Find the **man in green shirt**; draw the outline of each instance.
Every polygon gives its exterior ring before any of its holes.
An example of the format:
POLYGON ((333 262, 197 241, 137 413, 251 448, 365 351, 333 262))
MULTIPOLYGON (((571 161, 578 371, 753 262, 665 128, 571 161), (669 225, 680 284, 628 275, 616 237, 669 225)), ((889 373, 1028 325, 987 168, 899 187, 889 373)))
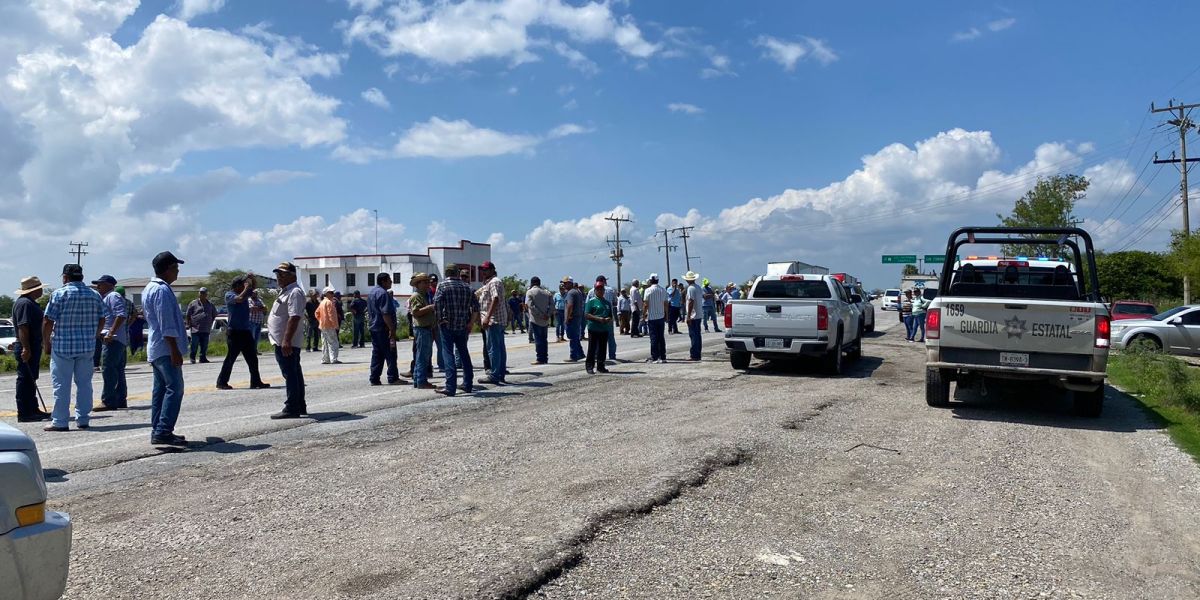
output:
POLYGON ((430 277, 424 273, 417 273, 410 280, 410 285, 414 291, 408 302, 409 313, 412 317, 414 344, 413 384, 416 389, 435 389, 429 380, 431 374, 433 338, 432 328, 435 324, 434 305, 429 301, 427 293, 430 283, 430 277))
POLYGON ((589 342, 585 366, 588 373, 593 375, 596 370, 602 373, 607 373, 605 358, 613 315, 613 307, 605 297, 606 277, 600 276, 596 279, 594 297, 585 304, 584 314, 587 324, 589 342))

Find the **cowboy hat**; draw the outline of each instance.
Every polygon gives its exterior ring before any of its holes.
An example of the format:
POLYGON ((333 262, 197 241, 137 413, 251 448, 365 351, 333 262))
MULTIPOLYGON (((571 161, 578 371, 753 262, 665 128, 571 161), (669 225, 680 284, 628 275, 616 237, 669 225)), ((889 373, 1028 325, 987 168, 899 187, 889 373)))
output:
POLYGON ((689 281, 695 281, 699 276, 698 274, 692 271, 688 271, 683 277, 684 280, 689 281))
POLYGON ((415 273, 410 279, 410 286, 415 286, 422 282, 426 282, 430 281, 430 276, 425 273, 415 273))
POLYGON ((44 286, 38 277, 34 276, 31 276, 21 279, 21 289, 14 292, 15 295, 22 296, 44 288, 44 286))

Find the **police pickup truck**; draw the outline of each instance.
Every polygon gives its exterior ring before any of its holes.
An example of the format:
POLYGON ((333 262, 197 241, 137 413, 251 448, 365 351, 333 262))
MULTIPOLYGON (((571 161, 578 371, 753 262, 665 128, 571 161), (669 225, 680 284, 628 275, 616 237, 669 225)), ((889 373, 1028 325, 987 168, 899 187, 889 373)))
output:
POLYGON ((752 357, 769 360, 781 359, 814 358, 821 360, 823 369, 828 375, 842 374, 844 356, 854 359, 861 356, 864 326, 861 308, 864 299, 848 290, 837 277, 828 275, 806 274, 765 275, 755 281, 746 299, 727 302, 724 313, 726 346, 732 367, 739 370, 748 368, 752 357))
POLYGON ((72 530, 72 525, 68 515, 46 509, 47 492, 38 453, 32 440, 22 432, 4 423, 0 423, 0 598, 17 598, 29 600, 53 599, 61 597, 67 581, 72 530))
POLYGON ((1029 228, 969 227, 956 230, 949 238, 945 264, 952 265, 940 278, 937 298, 932 301, 926 316, 926 401, 931 406, 948 406, 951 382, 977 387, 985 393, 988 380, 1015 380, 1039 382, 1072 392, 1075 412, 1085 417, 1101 415, 1110 339, 1110 314, 1100 295, 1092 241, 1086 231, 1076 228, 1029 228), (955 260, 964 245, 1025 245, 1057 247, 1071 258, 1066 260, 1039 256, 967 256, 960 261, 955 260))

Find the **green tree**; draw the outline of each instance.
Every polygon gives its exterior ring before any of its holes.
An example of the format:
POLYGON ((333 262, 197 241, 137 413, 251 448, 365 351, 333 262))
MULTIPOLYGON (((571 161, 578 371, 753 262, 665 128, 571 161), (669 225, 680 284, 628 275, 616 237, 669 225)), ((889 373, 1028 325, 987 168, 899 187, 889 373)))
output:
POLYGON ((910 264, 906 264, 903 268, 902 273, 902 277, 907 276, 918 275, 919 271, 916 265, 910 264))
POLYGON ((12 315, 13 306, 15 299, 6 295, 0 295, 0 317, 11 317, 12 315))
MULTIPOLYGON (((1045 178, 1039 177, 1034 187, 1017 200, 1009 217, 997 214, 1002 226, 1011 227, 1069 227, 1078 221, 1073 212, 1077 202, 1085 197, 1090 182, 1084 177, 1072 174, 1062 174, 1045 178)), ((1056 245, 1017 245, 1003 245, 1003 252, 1009 256, 1025 255, 1038 256, 1058 253, 1059 249, 1056 245)))
POLYGON ((526 291, 528 287, 528 283, 526 279, 521 279, 518 274, 513 274, 502 277, 502 282, 504 286, 505 293, 505 297, 511 296, 512 292, 515 291, 523 295, 526 291))
POLYGON ((215 304, 224 304, 225 293, 232 289, 232 280, 248 272, 244 269, 227 270, 215 269, 210 271, 204 285, 209 291, 209 299, 215 304))
MULTIPOLYGON (((1200 281, 1200 229, 1186 237, 1182 231, 1177 230, 1172 232, 1172 238, 1166 258, 1166 263, 1170 273, 1179 278, 1188 277, 1193 282, 1200 281)), ((1182 297, 1182 291, 1179 296, 1182 297)))
POLYGON ((1150 301, 1159 304, 1173 303, 1182 297, 1182 280, 1172 269, 1170 257, 1162 253, 1139 251, 1125 251, 1098 254, 1096 259, 1097 273, 1103 296, 1111 300, 1125 299, 1150 301))

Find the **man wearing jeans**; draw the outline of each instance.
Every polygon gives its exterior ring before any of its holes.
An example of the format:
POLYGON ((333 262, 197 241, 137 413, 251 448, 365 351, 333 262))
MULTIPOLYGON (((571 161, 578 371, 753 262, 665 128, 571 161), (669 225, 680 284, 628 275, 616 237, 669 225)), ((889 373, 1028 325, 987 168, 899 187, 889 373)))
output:
POLYGON ((273 270, 281 289, 280 295, 272 306, 267 320, 268 336, 274 348, 276 359, 285 382, 286 390, 285 406, 281 412, 271 415, 270 419, 284 419, 301 418, 307 416, 307 410, 300 349, 304 341, 304 332, 302 321, 306 314, 305 297, 297 282, 297 269, 293 263, 283 262, 273 270))
POLYGON ((212 326, 217 315, 215 306, 209 301, 207 288, 201 287, 199 291, 199 297, 189 304, 185 317, 185 324, 191 333, 190 354, 190 362, 194 365, 197 361, 197 351, 199 351, 199 359, 201 363, 208 363, 207 353, 212 326))
POLYGON ((429 381, 432 369, 433 334, 432 329, 436 322, 436 317, 433 313, 434 307, 427 295, 430 279, 426 273, 417 273, 410 280, 410 287, 414 290, 409 300, 408 311, 412 321, 413 353, 413 384, 416 389, 435 389, 429 381))
POLYGON ((486 261, 480 267, 480 274, 487 280, 482 289, 480 301, 481 327, 487 331, 487 352, 490 358, 490 372, 488 376, 480 378, 478 383, 484 384, 488 383, 497 384, 504 383, 507 370, 505 339, 505 327, 510 317, 505 301, 504 284, 498 276, 495 266, 491 261, 486 261))
POLYGON ((371 319, 370 331, 372 346, 372 351, 369 372, 369 383, 374 386, 380 385, 385 365, 388 385, 396 385, 408 383, 400 378, 397 363, 397 343, 396 339, 397 315, 391 291, 392 282, 389 273, 379 273, 376 278, 376 286, 369 292, 368 308, 371 319))
POLYGON ((54 398, 51 424, 45 427, 45 431, 66 432, 68 426, 72 380, 77 388, 75 407, 76 425, 79 429, 88 429, 93 400, 92 380, 93 374, 92 359, 96 342, 104 325, 107 309, 98 294, 83 283, 83 271, 79 264, 66 264, 63 269, 63 286, 51 295, 43 323, 43 351, 51 356, 51 374, 54 398))
POLYGON ((535 360, 530 364, 539 365, 548 363, 548 329, 554 308, 553 297, 549 291, 541 287, 541 279, 535 276, 530 279, 530 287, 526 294, 525 303, 529 316, 529 328, 534 338, 535 354, 535 360))
MULTIPOLYGON (((596 280, 603 283, 603 299, 608 303, 612 318, 608 322, 610 326, 610 330, 606 341, 609 360, 617 361, 616 350, 616 329, 617 303, 618 297, 616 289, 607 285, 607 277, 601 274, 596 280)), ((594 287, 588 293, 585 301, 589 301, 595 297, 600 288, 594 287)))
POLYGON ((686 319, 690 340, 689 361, 700 361, 702 346, 701 328, 703 293, 696 283, 697 274, 690 271, 683 276, 688 285, 686 292, 686 319))
POLYGON ((659 284, 658 274, 651 274, 647 280, 650 285, 644 293, 644 310, 650 338, 650 357, 647 362, 666 363, 665 328, 665 321, 667 313, 668 300, 666 291, 659 284))
POLYGON ((125 372, 127 358, 126 349, 128 345, 128 331, 127 327, 128 315, 126 301, 115 289, 117 280, 112 275, 104 275, 92 282, 100 294, 108 310, 102 334, 102 382, 101 405, 94 408, 94 412, 123 409, 127 408, 127 384, 125 372))
POLYGON ((554 294, 553 298, 555 311, 554 315, 556 338, 556 343, 565 341, 566 325, 565 321, 566 307, 566 295, 567 291, 564 284, 560 283, 559 287, 559 291, 554 294))
POLYGON ((256 277, 252 273, 235 278, 231 284, 231 290, 225 294, 225 301, 228 312, 227 345, 228 349, 216 382, 216 388, 224 390, 232 390, 229 381, 234 364, 239 354, 245 359, 249 372, 251 389, 267 389, 271 385, 262 381, 259 369, 257 346, 254 340, 250 318, 250 308, 251 300, 256 284, 256 277))
POLYGON ((581 342, 583 332, 585 296, 578 288, 570 277, 565 277, 563 283, 566 293, 566 309, 565 313, 566 335, 569 341, 569 355, 568 362, 578 362, 586 357, 581 342))
POLYGON ((445 267, 446 280, 439 285, 434 297, 434 312, 442 340, 445 386, 435 391, 450 397, 455 396, 457 387, 457 369, 460 364, 463 371, 462 392, 469 393, 481 388, 472 384, 473 368, 467 346, 467 340, 473 320, 473 316, 479 309, 477 300, 469 285, 460 279, 457 264, 445 267))
POLYGON ((367 307, 367 303, 361 296, 360 291, 355 291, 351 302, 349 308, 352 315, 352 348, 365 348, 365 319, 367 307))
POLYGON ((174 434, 184 392, 184 382, 182 369, 186 329, 178 301, 171 285, 179 277, 179 265, 184 263, 167 250, 155 256, 152 263, 156 276, 149 282, 143 293, 143 308, 149 329, 149 338, 147 348, 147 359, 151 364, 153 371, 151 418, 151 444, 158 445, 187 446, 185 437, 174 434))
POLYGON ((669 306, 667 321, 667 328, 670 334, 679 334, 678 323, 680 319, 682 304, 682 297, 677 279, 672 279, 669 287, 667 291, 669 306))

